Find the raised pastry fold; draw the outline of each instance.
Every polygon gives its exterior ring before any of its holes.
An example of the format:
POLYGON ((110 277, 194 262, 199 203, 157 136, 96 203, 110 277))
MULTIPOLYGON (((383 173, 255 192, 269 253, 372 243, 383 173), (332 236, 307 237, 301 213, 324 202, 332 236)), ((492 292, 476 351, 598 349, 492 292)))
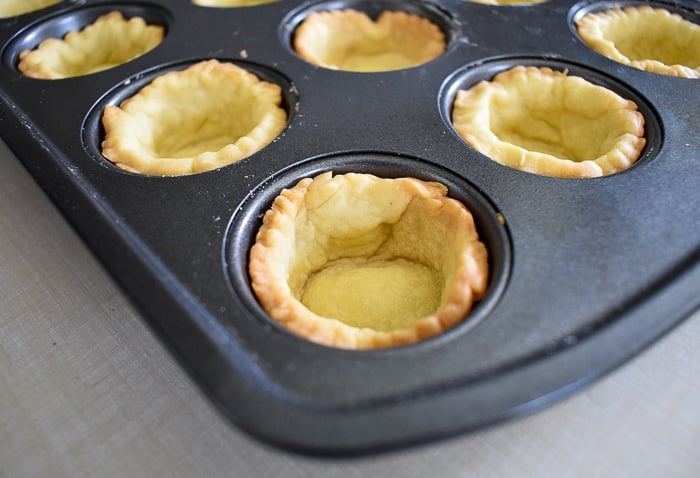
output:
POLYGON ((396 70, 416 66, 427 62, 441 55, 445 50, 445 36, 441 29, 431 21, 420 16, 400 11, 384 11, 374 22, 366 13, 350 9, 318 12, 311 13, 296 30, 293 43, 295 51, 304 59, 316 65, 339 70, 364 72, 396 70))
POLYGON ((587 14, 577 21, 578 33, 586 44, 599 53, 620 63, 642 70, 665 75, 687 78, 700 78, 700 26, 685 19, 679 15, 662 8, 656 8, 647 5, 622 8, 618 6, 603 12, 587 14))
POLYGON ((645 144, 644 133, 644 118, 634 102, 625 99, 608 89, 591 83, 582 78, 547 68, 519 66, 498 74, 490 81, 483 81, 468 90, 459 91, 453 104, 452 121, 457 133, 473 147, 495 161, 511 167, 542 175, 564 177, 593 177, 612 174, 626 169, 637 160, 645 144))
POLYGON ((191 0, 192 3, 196 5, 210 7, 236 7, 251 6, 263 4, 276 2, 281 0, 191 0))
POLYGON ((20 53, 18 68, 25 76, 44 79, 58 79, 80 76, 105 70, 133 60, 151 50, 163 41, 164 28, 156 25, 147 25, 142 18, 134 17, 127 20, 119 11, 114 11, 100 17, 82 30, 68 32, 63 39, 50 38, 45 40, 34 50, 27 50, 20 53))
POLYGON ((61 0, 2 0, 0 3, 0 18, 7 18, 36 11, 47 7, 53 5, 60 3, 61 0))
POLYGON ((261 80, 252 73, 231 63, 208 60, 196 64, 184 70, 163 74, 119 106, 106 106, 102 119, 105 130, 105 138, 102 144, 103 155, 118 166, 130 171, 153 175, 179 175, 212 170, 240 160, 263 148, 275 139, 286 126, 287 114, 282 106, 281 88, 276 84, 261 80))
POLYGON ((439 334, 464 320, 474 303, 485 295, 488 278, 487 248, 480 241, 471 215, 463 204, 446 196, 447 190, 442 184, 410 178, 386 179, 367 174, 351 173, 334 176, 328 172, 301 181, 292 188, 283 190, 266 214, 250 253, 249 269, 254 291, 264 309, 276 320, 293 332, 315 342, 340 348, 361 349, 388 347, 411 343, 439 334))

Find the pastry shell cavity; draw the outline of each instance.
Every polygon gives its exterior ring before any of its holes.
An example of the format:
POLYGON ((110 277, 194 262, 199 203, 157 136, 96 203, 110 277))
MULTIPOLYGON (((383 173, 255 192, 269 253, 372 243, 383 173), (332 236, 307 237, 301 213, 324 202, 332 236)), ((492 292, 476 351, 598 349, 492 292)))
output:
POLYGON ((645 71, 671 76, 687 78, 700 78, 700 26, 685 19, 679 15, 662 8, 656 8, 647 5, 643 6, 621 8, 617 6, 604 12, 587 14, 577 21, 578 34, 586 44, 599 53, 620 63, 645 71))
POLYGON ((2 0, 0 3, 0 18, 7 18, 32 12, 60 3, 63 0, 2 0))
POLYGON ((281 0, 191 0, 191 3, 196 5, 208 7, 237 7, 252 6, 276 2, 281 0))
POLYGON ((623 98, 607 88, 595 85, 582 78, 545 67, 518 66, 496 75, 491 81, 482 81, 470 89, 458 91, 453 105, 452 122, 457 133, 474 148, 499 163, 528 172, 549 176, 579 178, 609 175, 626 169, 638 159, 645 144, 644 131, 644 118, 634 102, 623 98))
POLYGON ((50 38, 45 40, 34 50, 26 50, 20 53, 18 68, 25 76, 43 79, 57 79, 81 76, 105 70, 130 61, 150 51, 162 42, 164 34, 164 27, 156 25, 147 25, 141 17, 134 17, 127 20, 119 11, 114 11, 100 17, 82 30, 68 32, 63 39, 50 38))
POLYGON ((439 183, 422 181, 414 178, 386 179, 367 174, 353 173, 334 176, 328 172, 299 181, 294 187, 282 191, 265 215, 250 254, 249 270, 253 289, 263 308, 276 320, 295 333, 317 343, 346 349, 368 349, 389 347, 412 343, 437 335, 463 321, 475 302, 484 297, 488 279, 487 249, 479 239, 471 214, 462 203, 446 196, 447 188, 439 183), (317 296, 326 297, 336 315, 328 316, 316 312, 306 305, 306 296, 311 283, 319 274, 338 272, 359 275, 354 282, 336 282, 334 287, 319 291, 317 296), (419 301, 431 294, 436 295, 433 309, 422 315, 416 309, 424 305, 410 301, 419 301), (402 275, 418 271, 414 282, 402 275), (386 284, 384 273, 393 274, 392 279, 386 284), (409 289, 395 291, 399 282, 409 289), (408 303, 391 302, 397 296, 408 303), (433 283, 423 283, 424 277, 430 277, 433 283), (339 317, 348 311, 350 317, 339 317), (424 297, 418 291, 428 291, 424 297), (359 320, 352 312, 362 315, 359 320))
POLYGON ((295 31, 293 45, 296 52, 304 59, 314 64, 328 68, 349 71, 367 72, 388 71, 413 67, 427 62, 441 55, 446 49, 445 35, 437 25, 421 16, 400 11, 383 11, 374 22, 366 13, 350 9, 312 12, 295 31))
POLYGON ((152 175, 179 175, 207 171, 236 162, 258 151, 273 141, 287 125, 287 112, 282 106, 282 94, 280 86, 260 79, 252 73, 231 63, 208 60, 193 65, 183 71, 174 71, 161 75, 119 106, 106 106, 102 117, 105 133, 102 150, 104 156, 118 166, 129 171, 152 175))

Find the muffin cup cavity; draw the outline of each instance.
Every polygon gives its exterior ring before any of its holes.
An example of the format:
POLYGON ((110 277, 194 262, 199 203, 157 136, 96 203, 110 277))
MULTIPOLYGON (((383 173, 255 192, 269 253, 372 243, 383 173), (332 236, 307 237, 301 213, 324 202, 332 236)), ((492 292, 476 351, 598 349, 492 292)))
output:
POLYGON ((587 46, 596 52, 618 63, 646 72, 675 77, 693 79, 700 79, 700 13, 683 8, 681 5, 656 2, 625 1, 621 2, 598 1, 576 5, 571 9, 568 19, 571 31, 587 46))
MULTIPOLYGON (((414 178, 421 181, 438 182, 447 187, 447 197, 461 202, 472 215, 480 241, 484 244, 488 253, 488 283, 485 295, 474 303, 470 312, 447 330, 427 335, 425 339, 408 341, 406 346, 418 346, 422 343, 460 334, 482 321, 498 300, 506 285, 511 259, 509 236, 502 217, 487 198, 480 193, 464 179, 440 167, 417 159, 376 152, 357 152, 336 154, 308 160, 272 176, 252 191, 232 219, 228 229, 225 255, 227 259, 228 274, 233 290, 246 304, 250 311, 262 321, 275 327, 297 340, 309 340, 290 332, 271 318, 261 305, 251 286, 249 269, 250 263, 250 252, 262 223, 262 218, 282 191, 293 187, 305 178, 314 178, 322 174, 335 176, 350 173, 375 176, 379 178, 414 178)), ((387 338, 385 345, 379 344, 372 347, 350 347, 346 345, 340 348, 378 348, 398 346, 387 338)))
POLYGON ((349 0, 340 2, 323 2, 293 10, 283 21, 280 31, 280 36, 291 52, 308 62, 326 68, 356 72, 375 72, 390 71, 416 67, 440 57, 459 36, 459 27, 449 14, 436 5, 425 2, 404 2, 393 0, 383 0, 372 2, 357 0, 349 0))
MULTIPOLYGON (((443 120, 456 135, 471 147, 499 163, 540 175, 579 178, 606 176, 624 171, 649 160, 658 152, 662 142, 662 129, 658 116, 646 100, 635 91, 617 80, 583 66, 558 60, 537 58, 507 58, 490 60, 466 66, 455 72, 443 83, 439 96, 439 107, 443 120), (463 137, 455 123, 455 103, 459 97, 459 92, 467 91, 483 82, 490 82, 498 75, 506 72, 519 70, 528 75, 533 67, 555 80, 576 77, 585 80, 585 87, 600 86, 621 97, 617 101, 626 108, 630 101, 636 106, 635 116, 643 118, 643 137, 636 139, 627 133, 613 145, 615 149, 606 154, 607 149, 590 152, 570 150, 564 139, 560 144, 549 142, 551 128, 559 128, 555 115, 557 108, 536 99, 539 90, 532 92, 533 97, 526 100, 530 108, 540 116, 551 107, 551 118, 532 119, 533 123, 518 120, 519 127, 504 136, 498 131, 500 127, 496 115, 505 109, 511 117, 511 108, 500 104, 498 98, 493 99, 497 111, 480 111, 481 125, 489 130, 485 133, 469 133, 469 137, 463 137), (621 154, 627 154, 631 147, 641 142, 644 147, 635 146, 634 156, 625 156, 624 166, 610 166, 621 154), (593 162, 596 157, 603 158, 593 162), (583 154, 588 157, 576 157, 583 154)), ((573 127, 581 130, 562 131, 563 137, 578 141, 584 133, 588 134, 591 113, 580 102, 576 102, 583 110, 578 114, 567 105, 563 110, 564 115, 581 114, 582 123, 576 127, 578 120, 569 118, 562 124, 568 125, 572 121, 573 127)), ((589 141, 592 145, 611 140, 604 135, 609 131, 604 128, 599 141, 589 141)), ((624 117, 626 122, 634 119, 628 112, 624 117)), ((515 120, 506 118, 504 125, 515 120)))
POLYGON ((3 60, 6 66, 18 70, 26 76, 41 79, 63 79, 87 75, 116 67, 144 55, 162 43, 171 22, 169 12, 155 5, 123 4, 114 3, 80 8, 41 20, 20 32, 8 45, 3 54, 3 60))
MULTIPOLYGON (((94 105, 85 118, 82 130, 83 146, 91 157, 107 167, 130 173, 169 176, 203 172, 222 167, 254 154, 267 146, 279 136, 291 119, 298 101, 296 90, 285 76, 265 66, 242 60, 209 59, 205 60, 183 62, 162 66, 137 74, 111 89, 94 105), (239 131, 228 128, 220 134, 212 129, 217 125, 208 119, 205 124, 187 126, 198 117, 210 117, 205 108, 214 108, 221 114, 228 116, 235 105, 222 109, 226 98, 218 98, 213 106, 204 101, 187 102, 185 109, 202 106, 202 111, 179 111, 178 103, 183 99, 180 93, 187 95, 196 93, 189 83, 194 82, 196 87, 200 81, 194 70, 208 76, 205 85, 215 87, 210 77, 212 69, 223 69, 222 77, 227 83, 231 76, 240 77, 250 89, 251 105, 239 105, 246 110, 240 117, 239 131), (173 107, 165 112, 168 117, 148 116, 149 124, 145 126, 154 130, 141 134, 126 134, 125 144, 118 145, 124 125, 114 125, 115 117, 111 118, 113 135, 108 143, 104 115, 120 113, 125 121, 131 120, 131 113, 116 108, 127 103, 157 81, 156 101, 163 95, 175 97, 173 107), (166 138, 160 138, 157 126, 150 123, 162 121, 169 124, 173 121, 187 130, 179 132, 170 129, 166 138), (153 141, 131 144, 143 135, 152 133, 153 141), (183 73, 188 75, 182 86, 178 84, 183 73), (261 103, 276 100, 277 105, 261 103), (179 114, 184 115, 181 122, 175 117, 179 114), (121 157, 129 161, 121 165, 121 157)), ((145 106, 145 111, 150 111, 147 104, 153 97, 149 95, 139 99, 145 106)), ((200 92, 203 97, 216 97, 218 90, 200 92)), ((139 113, 134 116, 143 119, 145 114, 139 113)), ((242 91, 232 101, 244 96, 242 91)), ((134 126, 127 126, 125 130, 131 131, 134 126)), ((229 124, 224 117, 221 124, 229 124)))

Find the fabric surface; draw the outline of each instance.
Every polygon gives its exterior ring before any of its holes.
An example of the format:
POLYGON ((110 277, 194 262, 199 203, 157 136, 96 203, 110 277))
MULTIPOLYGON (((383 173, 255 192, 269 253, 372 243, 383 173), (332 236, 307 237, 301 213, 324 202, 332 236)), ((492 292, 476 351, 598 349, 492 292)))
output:
POLYGON ((631 362, 573 396, 540 412, 479 432, 401 451, 349 459, 324 459, 287 453, 257 442, 227 422, 185 374, 5 145, 0 142, 0 477, 244 477, 344 477, 390 476, 413 477, 692 477, 700 471, 700 346, 700 312, 696 314, 631 362))

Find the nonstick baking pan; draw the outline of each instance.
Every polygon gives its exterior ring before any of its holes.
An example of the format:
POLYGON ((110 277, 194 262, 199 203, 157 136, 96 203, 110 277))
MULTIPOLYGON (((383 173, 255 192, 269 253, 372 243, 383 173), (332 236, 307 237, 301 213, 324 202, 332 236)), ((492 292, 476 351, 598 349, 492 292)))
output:
MULTIPOLYGON (((36 12, 1 20, 0 120, 1 136, 136 305, 172 352, 229 419, 254 436, 281 447, 316 454, 366 453, 426 442, 476 429, 538 408, 571 393, 628 360, 698 308, 700 294, 700 81, 659 75, 630 68, 595 53, 578 38, 573 23, 582 13, 611 7, 613 3, 554 0, 536 5, 496 6, 461 1, 385 1, 279 2, 240 8, 204 8, 184 0, 134 2, 66 1, 36 12), (281 189, 324 171, 372 173, 384 177, 412 176, 441 182, 471 209, 490 254, 491 281, 487 295, 464 323, 437 337, 413 345, 372 351, 349 351, 317 345, 292 334, 269 318, 254 298, 247 273, 247 256, 262 216, 281 189), (456 92, 514 65, 549 66, 605 86, 636 102, 645 118, 647 144, 639 161, 625 172, 595 179, 563 179, 535 175, 503 166, 470 148, 449 125, 450 106, 456 92), (160 74, 212 58, 232 62, 282 86, 290 123, 277 140, 245 160, 213 171, 177 177, 143 176, 118 169, 101 156, 101 111, 107 104, 117 104, 160 74), (406 10, 428 17, 445 31, 449 45, 444 55, 419 67, 387 72, 357 73, 320 68, 297 57, 291 45, 294 29, 310 11, 347 7, 375 14, 383 10, 406 10), (62 80, 41 80, 24 77, 16 68, 19 51, 83 26, 112 9, 166 27, 164 43, 133 61, 99 73, 62 80)), ((700 24, 700 4, 690 0, 656 4, 700 24)))

